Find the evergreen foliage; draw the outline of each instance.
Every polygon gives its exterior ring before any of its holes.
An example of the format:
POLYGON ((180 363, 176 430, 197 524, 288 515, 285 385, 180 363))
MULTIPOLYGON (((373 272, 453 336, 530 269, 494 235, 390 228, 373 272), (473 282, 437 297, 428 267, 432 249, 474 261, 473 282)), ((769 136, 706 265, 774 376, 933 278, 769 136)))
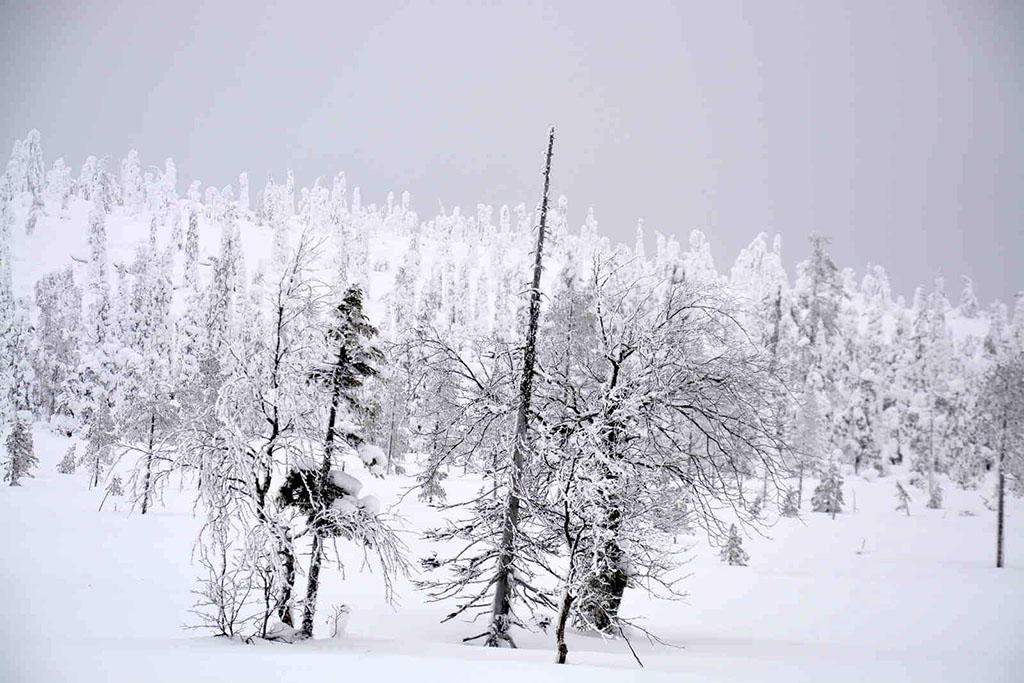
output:
POLYGON ((827 513, 833 516, 842 511, 844 502, 843 495, 843 479, 838 465, 833 459, 829 465, 822 479, 814 491, 812 499, 812 511, 817 512, 827 513))
POLYGON ((909 506, 911 499, 909 494, 899 481, 895 481, 896 491, 896 495, 898 504, 896 508, 897 511, 904 511, 908 516, 910 515, 909 506))
POLYGON ((22 411, 12 420, 6 442, 7 453, 4 462, 4 481, 8 482, 10 486, 19 486, 23 477, 33 477, 32 470, 38 465, 38 460, 34 453, 31 426, 32 415, 26 411, 22 411))
POLYGON ((720 552, 720 557, 722 561, 730 565, 737 566, 747 566, 750 557, 742 547, 742 538, 737 529, 735 524, 731 524, 727 539, 720 552))

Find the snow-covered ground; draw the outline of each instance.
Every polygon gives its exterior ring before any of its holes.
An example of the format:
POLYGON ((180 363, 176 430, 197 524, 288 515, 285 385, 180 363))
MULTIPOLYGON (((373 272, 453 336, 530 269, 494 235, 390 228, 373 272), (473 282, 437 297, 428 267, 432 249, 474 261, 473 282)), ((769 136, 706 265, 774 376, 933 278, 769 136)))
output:
MULTIPOLYGON (((20 488, 0 487, 1 582, 7 609, 0 636, 0 681, 305 681, 619 681, 1020 681, 1024 660, 1024 504, 1010 498, 1007 535, 1007 568, 994 569, 994 514, 984 506, 991 487, 966 493, 947 483, 945 510, 924 510, 924 494, 912 488, 911 516, 895 511, 894 476, 870 482, 848 475, 845 488, 847 511, 834 519, 805 510, 802 519, 783 519, 759 537, 746 538, 750 567, 729 567, 698 537, 684 586, 691 596, 683 603, 647 599, 628 592, 624 611, 645 616, 644 624, 669 644, 651 644, 638 634, 631 640, 645 668, 639 667, 623 641, 570 634, 569 666, 553 665, 553 635, 541 633, 519 635, 520 650, 493 650, 460 642, 480 628, 461 622, 439 623, 451 606, 427 603, 406 579, 399 582, 399 605, 388 608, 378 576, 361 571, 354 549, 340 546, 348 567, 344 577, 334 566, 325 572, 320 611, 325 618, 332 604, 347 603, 353 609, 345 637, 331 640, 321 618, 316 640, 297 644, 240 644, 189 630, 195 573, 188 556, 201 519, 193 514, 189 490, 180 493, 174 480, 161 507, 142 517, 110 498, 99 513, 101 490, 88 491, 85 474, 60 475, 55 468, 70 442, 39 427, 34 434, 41 466, 20 488)), ((407 495, 392 511, 404 517, 412 562, 428 552, 416 533, 436 520, 438 513, 407 495)), ((401 477, 366 484, 387 505, 394 504, 411 480, 401 477)), ((477 482, 451 474, 451 497, 472 491, 477 482)))

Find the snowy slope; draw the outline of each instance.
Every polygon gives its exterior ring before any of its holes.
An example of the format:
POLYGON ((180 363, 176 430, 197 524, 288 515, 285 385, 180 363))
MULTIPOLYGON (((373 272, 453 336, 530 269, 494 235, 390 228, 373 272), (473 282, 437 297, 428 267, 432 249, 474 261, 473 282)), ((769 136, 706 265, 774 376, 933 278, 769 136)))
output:
MULTIPOLYGON (((195 575, 188 558, 199 523, 188 496, 170 485, 165 506, 146 516, 130 515, 111 498, 98 513, 101 491, 88 491, 84 474, 60 475, 54 469, 69 442, 38 428, 35 435, 41 462, 37 476, 19 488, 0 488, 0 544, 6 551, 0 575, 9 615, 3 625, 0 679, 15 681, 326 681, 353 677, 359 680, 621 681, 625 680, 720 681, 1017 681, 1024 657, 1019 647, 1024 625, 1024 505, 1013 498, 1009 512, 1007 568, 993 569, 994 514, 985 508, 985 491, 964 492, 947 485, 946 510, 924 510, 924 494, 912 488, 911 517, 895 511, 892 476, 871 483, 850 476, 845 487, 849 510, 835 519, 805 511, 802 520, 783 519, 767 533, 771 538, 747 538, 750 567, 726 567, 703 541, 697 540, 685 586, 691 597, 684 603, 650 600, 628 591, 625 611, 646 614, 645 624, 668 643, 651 645, 638 634, 631 640, 646 668, 640 670, 624 643, 571 633, 569 667, 555 667, 551 634, 535 633, 520 638, 520 651, 494 650, 459 643, 476 628, 461 622, 438 624, 450 606, 428 603, 403 579, 396 609, 386 606, 379 577, 359 571, 359 557, 352 547, 339 546, 348 568, 344 576, 334 568, 326 572, 322 605, 349 603, 353 613, 344 639, 328 640, 326 625, 318 623, 318 640, 294 645, 242 645, 187 630, 195 575)), ((427 553, 416 533, 436 521, 438 513, 408 495, 393 510, 407 520, 405 537, 413 560, 427 553)), ((368 481, 367 488, 391 506, 412 480, 368 481)), ((471 492, 478 482, 464 479, 453 484, 453 496, 471 492)))
MULTIPOLYGON (((683 603, 653 600, 628 591, 623 612, 646 617, 643 624, 666 642, 652 644, 636 633, 631 641, 646 668, 640 669, 625 643, 570 633, 570 667, 555 668, 551 633, 518 635, 519 651, 492 650, 460 642, 482 629, 462 622, 440 623, 452 605, 426 603, 407 578, 399 581, 397 606, 387 606, 380 577, 360 571, 363 561, 356 548, 338 545, 347 570, 325 569, 321 615, 343 602, 353 609, 345 638, 328 641, 325 622, 317 623, 318 640, 292 645, 246 645, 207 637, 182 627, 197 622, 190 613, 197 570, 188 560, 203 514, 194 512, 192 492, 172 479, 163 506, 142 517, 109 499, 100 513, 101 490, 88 491, 85 474, 58 475, 54 467, 70 443, 36 426, 36 449, 41 461, 36 477, 19 488, 0 487, 0 545, 5 551, 0 578, 9 611, 0 635, 0 680, 41 681, 337 680, 344 677, 372 680, 505 680, 840 681, 1015 681, 1024 662, 1019 644, 1024 634, 1024 504, 1010 498, 1006 569, 994 570, 994 515, 985 505, 993 484, 968 493, 945 481, 945 510, 924 510, 924 493, 912 488, 911 517, 895 511, 894 476, 869 482, 850 476, 845 487, 848 511, 834 519, 804 510, 803 520, 785 519, 744 544, 751 556, 750 567, 726 567, 702 538, 679 539, 694 546, 684 587, 692 596, 683 603)), ((31 235, 13 230, 12 266, 15 295, 28 297, 40 276, 72 263, 78 284, 86 282, 86 226, 90 203, 72 196, 66 217, 52 206, 31 235)), ((411 564, 429 552, 419 533, 442 520, 439 512, 403 494, 413 479, 399 477, 368 481, 364 493, 378 496, 403 523, 411 564)), ((368 268, 371 319, 379 320, 409 238, 392 229, 374 232, 368 268)), ((110 262, 129 263, 137 244, 148 239, 151 214, 117 207, 106 219, 110 262)), ((524 257, 529 247, 524 233, 507 232, 489 243, 477 234, 475 269, 524 257)), ((249 273, 271 255, 271 231, 245 212, 237 223, 249 273)), ((443 248, 453 251, 456 262, 469 257, 469 240, 437 240, 438 230, 420 246, 425 275, 443 248)), ((218 252, 222 227, 200 215, 200 266, 218 252)), ((465 499, 478 488, 480 480, 453 475, 446 484, 451 500, 465 499)), ((958 338, 985 335, 984 321, 950 319, 958 338)), ((19 205, 14 225, 22 226, 29 206, 19 205)), ((161 226, 161 244, 170 238, 161 226)))

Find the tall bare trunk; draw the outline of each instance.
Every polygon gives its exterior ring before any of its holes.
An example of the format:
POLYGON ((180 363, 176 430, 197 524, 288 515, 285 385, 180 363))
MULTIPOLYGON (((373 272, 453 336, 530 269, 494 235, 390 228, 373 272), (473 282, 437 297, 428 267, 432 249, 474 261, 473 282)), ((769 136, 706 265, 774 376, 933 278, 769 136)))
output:
POLYGON ((1005 509, 1004 505, 1005 491, 1005 473, 1004 469, 1005 459, 1005 434, 1008 427, 1007 421, 1004 414, 1002 425, 1002 430, 1003 436, 999 454, 997 480, 997 534, 996 567, 1001 569, 1004 565, 1004 519, 1005 509))
POLYGON ((487 644, 492 647, 500 645, 502 641, 514 646, 509 631, 509 617, 511 610, 511 571, 515 556, 515 537, 518 531, 520 504, 520 489, 527 445, 528 417, 532 396, 536 343, 540 309, 540 288, 544 241, 545 241, 551 164, 555 134, 553 126, 549 131, 545 161, 544 182, 539 225, 535 250, 521 381, 519 391, 518 404, 512 448, 512 466, 510 488, 500 544, 491 624, 487 644))

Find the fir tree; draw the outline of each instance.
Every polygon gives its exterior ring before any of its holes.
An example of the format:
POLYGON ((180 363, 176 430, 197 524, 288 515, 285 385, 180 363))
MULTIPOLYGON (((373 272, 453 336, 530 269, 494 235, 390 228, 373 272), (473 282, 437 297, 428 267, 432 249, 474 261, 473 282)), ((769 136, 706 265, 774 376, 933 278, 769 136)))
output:
POLYGON ((749 559, 747 552, 742 547, 742 538, 739 533, 735 524, 731 524, 727 539, 720 552, 720 557, 722 561, 730 565, 737 566, 747 566, 749 559))
POLYGON ((929 497, 925 507, 932 509, 941 509, 943 504, 943 490, 941 486, 937 481, 933 481, 929 488, 929 497))
POLYGON ((357 425, 367 417, 362 389, 366 381, 378 374, 377 366, 383 362, 383 353, 370 342, 377 332, 363 313, 362 291, 352 286, 345 293, 341 303, 336 307, 327 335, 326 357, 311 370, 310 378, 327 396, 326 428, 322 440, 322 458, 318 470, 293 469, 279 496, 283 505, 297 507, 308 515, 313 538, 301 632, 307 639, 312 635, 319 584, 324 538, 340 535, 361 540, 386 557, 392 552, 390 537, 379 528, 371 533, 370 528, 377 527, 373 514, 357 501, 345 500, 358 494, 360 484, 354 478, 335 469, 337 447, 343 443, 354 449, 364 445, 362 431, 357 425))
POLYGON ((799 499, 797 491, 791 487, 786 490, 784 494, 783 501, 780 512, 783 517, 790 517, 790 518, 799 516, 799 499))
POLYGON ((74 443, 67 451, 57 466, 57 471, 62 474, 72 474, 75 472, 77 460, 75 456, 76 445, 74 443))
POLYGON ((905 511, 908 517, 910 514, 909 509, 909 505, 911 498, 909 494, 899 481, 895 481, 896 491, 896 495, 898 504, 896 508, 897 511, 905 511))
POLYGON ((842 512, 843 501, 843 479, 839 467, 833 459, 819 485, 815 489, 812 499, 812 509, 816 512, 830 513, 834 519, 837 513, 842 512))
POLYGON ((34 476, 30 471, 39 463, 33 451, 33 443, 31 431, 31 413, 21 410, 11 423, 11 430, 6 440, 7 456, 4 462, 4 481, 9 482, 10 486, 20 486, 20 479, 25 476, 30 477, 34 476))

